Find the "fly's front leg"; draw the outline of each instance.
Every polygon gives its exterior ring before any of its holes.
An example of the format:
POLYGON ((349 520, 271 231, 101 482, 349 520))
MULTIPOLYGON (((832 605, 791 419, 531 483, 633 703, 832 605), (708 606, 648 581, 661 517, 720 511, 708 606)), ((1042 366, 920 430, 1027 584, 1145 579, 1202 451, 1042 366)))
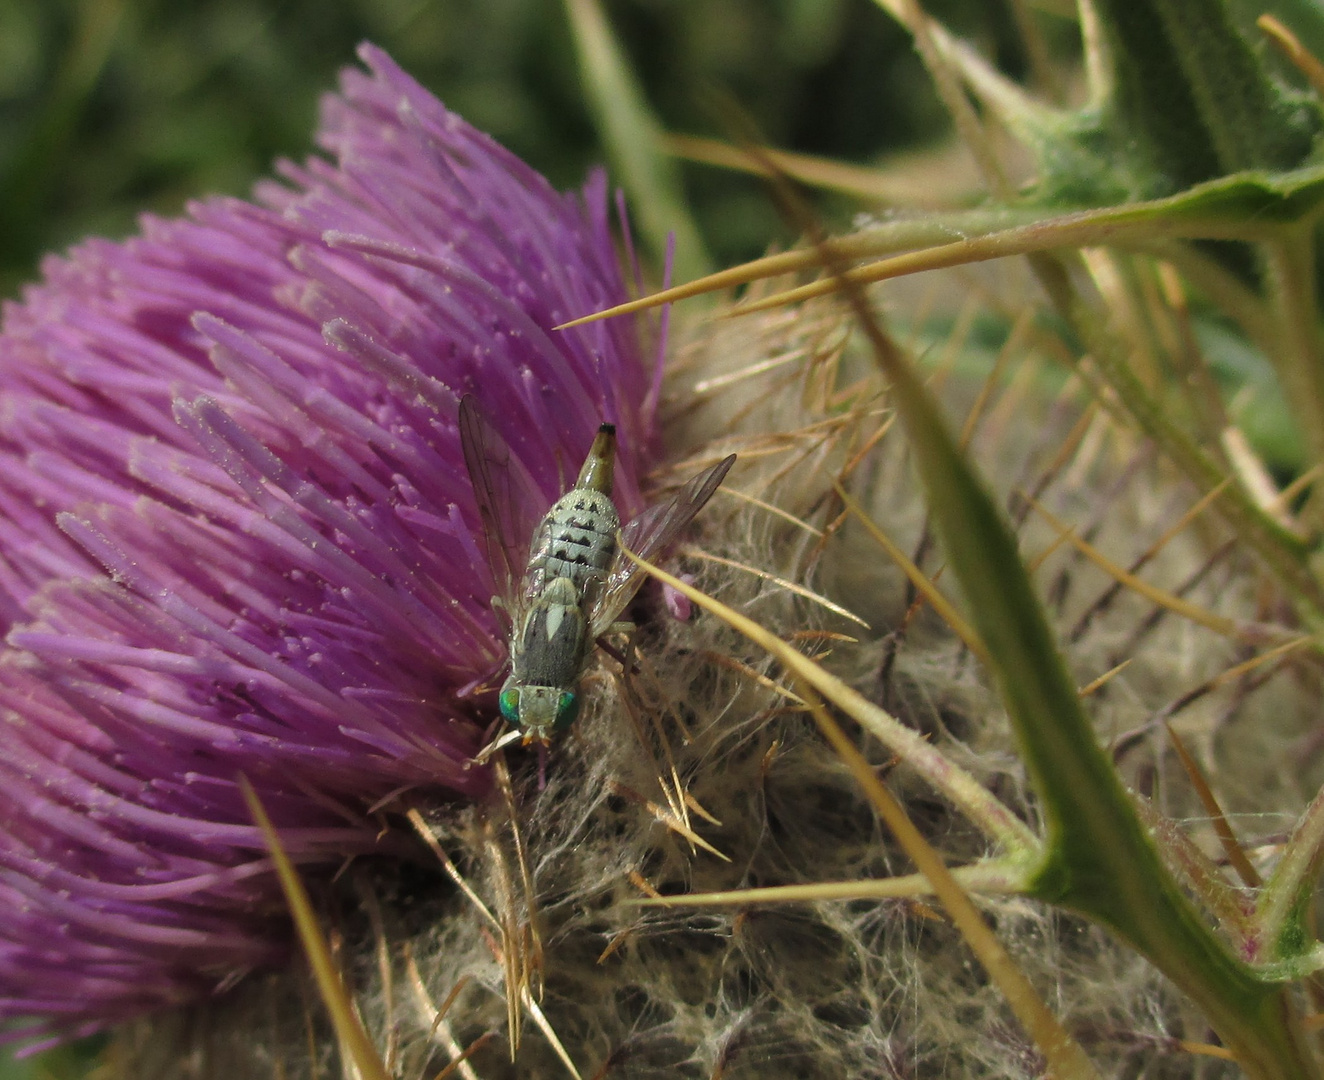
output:
POLYGON ((517 727, 506 732, 483 747, 466 765, 471 764, 481 765, 486 764, 489 759, 507 746, 521 739, 524 735, 517 727))

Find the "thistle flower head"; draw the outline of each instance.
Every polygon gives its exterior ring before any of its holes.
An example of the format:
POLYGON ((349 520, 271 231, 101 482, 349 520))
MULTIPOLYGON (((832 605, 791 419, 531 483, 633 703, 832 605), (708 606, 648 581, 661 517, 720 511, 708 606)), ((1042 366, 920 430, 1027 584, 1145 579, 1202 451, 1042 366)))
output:
POLYGON ((465 767, 481 736, 459 698, 498 667, 503 655, 455 420, 460 395, 473 392, 549 503, 604 419, 621 430, 617 493, 626 511, 637 507, 639 464, 649 449, 651 392, 629 326, 616 321, 559 334, 555 324, 623 299, 601 175, 579 196, 560 196, 536 173, 445 109, 376 49, 362 49, 368 72, 349 70, 325 105, 319 143, 331 158, 282 167, 284 182, 262 184, 254 202, 208 199, 177 220, 144 219, 140 236, 123 243, 91 241, 44 265, 44 280, 5 309, 0 348, 0 621, 7 634, 0 680, 0 1017, 40 1017, 18 1031, 72 1033, 211 989, 279 949, 279 893, 235 779, 249 776, 293 857, 304 865, 390 847, 371 809, 399 791, 423 787, 474 796, 486 786, 483 771, 465 767))

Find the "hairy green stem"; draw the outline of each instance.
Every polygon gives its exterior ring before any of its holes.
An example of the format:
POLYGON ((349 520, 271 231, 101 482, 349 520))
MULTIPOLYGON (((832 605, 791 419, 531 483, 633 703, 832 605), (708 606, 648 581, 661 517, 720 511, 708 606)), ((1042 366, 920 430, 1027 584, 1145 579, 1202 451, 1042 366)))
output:
MULTIPOLYGON (((1317 279, 1313 229, 1304 224, 1279 240, 1262 247, 1266 290, 1275 309, 1276 347, 1269 352, 1288 403, 1306 440, 1312 466, 1324 465, 1324 352, 1321 348, 1318 306, 1316 300, 1317 279)), ((1324 499, 1317 484, 1303 514, 1314 532, 1319 532, 1324 523, 1324 499)))
POLYGON ((1256 920, 1267 944, 1274 950, 1274 959, 1289 959, 1306 951, 1311 945, 1305 935, 1298 916, 1302 915, 1300 901, 1304 891, 1312 887, 1324 854, 1324 789, 1321 789, 1298 821, 1274 872, 1260 894, 1256 910, 1256 920))

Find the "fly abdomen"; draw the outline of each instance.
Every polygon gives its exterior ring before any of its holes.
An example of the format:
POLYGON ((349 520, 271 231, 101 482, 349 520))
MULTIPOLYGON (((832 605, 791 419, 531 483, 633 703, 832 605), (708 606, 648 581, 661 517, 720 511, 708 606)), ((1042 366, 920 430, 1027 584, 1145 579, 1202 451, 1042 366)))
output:
POLYGON ((544 518, 535 536, 529 563, 529 574, 539 573, 543 582, 567 577, 582 597, 590 581, 606 579, 615 554, 619 517, 610 496, 589 488, 574 488, 555 503, 544 518))

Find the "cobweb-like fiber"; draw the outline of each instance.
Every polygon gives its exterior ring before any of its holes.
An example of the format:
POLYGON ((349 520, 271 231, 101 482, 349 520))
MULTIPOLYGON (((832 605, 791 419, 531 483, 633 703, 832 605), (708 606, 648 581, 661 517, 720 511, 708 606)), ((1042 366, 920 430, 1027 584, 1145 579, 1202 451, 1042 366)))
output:
MULTIPOLYGON (((758 679, 781 680, 777 666, 711 616, 678 624, 646 593, 638 642, 643 670, 625 679, 605 656, 586 679, 586 714, 552 750, 542 791, 533 754, 513 753, 514 815, 524 837, 542 944, 542 1010, 583 1077, 1036 1077, 1044 1063, 935 901, 859 900, 729 908, 640 907, 646 888, 665 894, 900 875, 914 870, 794 699, 758 679), (696 849, 657 820, 668 753, 689 795, 721 824, 690 815, 695 830, 730 860, 696 849)), ((678 433, 696 450, 676 478, 729 449, 743 455, 728 484, 805 521, 809 530, 726 493, 701 514, 692 542, 703 550, 804 584, 861 616, 868 630, 759 577, 687 555, 680 560, 702 588, 814 654, 980 779, 1033 824, 1034 807, 1000 705, 975 660, 927 607, 915 612, 903 576, 855 524, 821 535, 841 511, 830 485, 889 415, 886 398, 830 308, 711 327, 691 344, 673 377, 678 433), (703 395, 678 388, 797 349, 801 363, 703 395), (829 387, 851 408, 814 405, 829 387)), ((1284 766, 1309 718, 1312 684, 1292 670, 1219 688, 1178 709, 1181 696, 1243 657, 1230 645, 1124 592, 1093 610, 1110 581, 1069 549, 1058 550, 1035 573, 1082 686, 1127 657, 1132 665, 1089 699, 1101 741, 1115 741, 1126 781, 1179 820, 1201 815, 1153 720, 1167 708, 1218 786, 1248 837, 1273 837, 1300 808, 1299 769, 1284 766)), ((498 936, 425 853, 415 865, 362 860, 318 892, 360 1008, 395 1077, 430 1077, 484 1032, 497 1033, 460 1070, 486 1080, 570 1075, 526 1013, 516 1064, 510 1061, 498 936), (459 985, 458 996, 439 1024, 434 1009, 459 985)), ((1196 500, 1134 439, 1101 422, 1058 467, 1051 465, 1082 412, 1080 399, 1023 383, 998 387, 972 437, 971 454, 1020 525, 1024 554, 1035 557, 1057 538, 1011 495, 1030 489, 1122 564, 1143 551, 1196 500)), ((1008 897, 980 900, 986 917, 1048 1003, 1108 1077, 1236 1076, 1234 1065, 1187 1055, 1174 1042, 1211 1038, 1197 1011, 1155 971, 1096 927, 1039 903, 1008 897)), ((123 1036, 138 1065, 170 1076, 334 1076, 340 1067, 315 991, 292 975, 257 982, 210 1009, 160 1020, 123 1036)), ((507 807, 498 795, 470 809, 428 809, 431 826, 467 880, 500 918, 529 919, 507 807)), ((1214 523, 1202 519, 1158 553, 1146 575, 1221 613, 1247 618, 1261 609, 1255 574, 1214 523)), ((943 556, 924 536, 924 503, 899 426, 856 463, 846 484, 891 536, 933 576, 943 556)), ((989 855, 982 834, 864 733, 854 733, 911 816, 952 866, 989 855)), ((954 425, 963 423, 978 384, 939 373, 954 425)))

